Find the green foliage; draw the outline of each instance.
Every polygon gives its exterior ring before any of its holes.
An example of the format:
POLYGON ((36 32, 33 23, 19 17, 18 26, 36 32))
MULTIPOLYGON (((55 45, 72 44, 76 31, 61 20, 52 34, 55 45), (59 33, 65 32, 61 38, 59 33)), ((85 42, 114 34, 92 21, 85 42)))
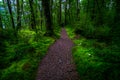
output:
POLYGON ((119 62, 120 57, 119 52, 118 52, 111 51, 115 49, 115 48, 111 50, 110 44, 108 47, 107 44, 102 42, 98 42, 95 40, 88 40, 84 38, 80 38, 82 39, 76 40, 74 41, 76 45, 73 49, 73 54, 74 60, 77 66, 77 69, 79 73, 82 80, 118 80, 120 72, 119 66, 120 67, 119 63, 120 61, 119 62))
POLYGON ((105 25, 98 26, 100 25, 96 26, 95 27, 94 22, 92 22, 89 16, 83 12, 81 12, 81 20, 77 22, 76 21, 75 28, 75 33, 83 36, 87 38, 94 39, 98 39, 102 40, 104 37, 105 41, 110 35, 109 36, 111 29, 109 26, 105 25))
POLYGON ((71 26, 72 25, 68 25, 67 27, 66 25, 66 30, 69 37, 73 39, 75 37, 74 30, 71 26))
MULTIPOLYGON (((36 76, 36 72, 38 65, 40 61, 45 55, 45 52, 46 54, 48 48, 54 41, 54 39, 50 37, 46 37, 41 34, 37 34, 33 31, 27 30, 27 29, 25 30, 21 30, 18 34, 18 39, 17 39, 18 41, 13 44, 13 42, 11 38, 15 39, 14 38, 14 36, 10 36, 9 34, 9 38, 10 40, 8 41, 3 38, 2 37, 3 41, 3 42, 0 43, 4 44, 0 47, 5 50, 4 51, 3 54, 0 50, 0 64, 1 62, 0 70, 0 80, 10 80, 8 79, 17 80, 34 80, 36 76), (37 36, 40 35, 39 37, 37 36)), ((7 36, 5 32, 2 36, 7 36)))
POLYGON ((33 31, 31 31, 27 29, 26 30, 22 29, 24 30, 20 30, 19 33, 18 33, 20 38, 24 40, 26 40, 26 42, 28 42, 33 41, 30 39, 34 39, 34 37, 36 33, 33 31))
POLYGON ((60 34, 61 28, 60 26, 57 26, 55 27, 54 28, 55 37, 54 35, 55 38, 60 38, 60 34))

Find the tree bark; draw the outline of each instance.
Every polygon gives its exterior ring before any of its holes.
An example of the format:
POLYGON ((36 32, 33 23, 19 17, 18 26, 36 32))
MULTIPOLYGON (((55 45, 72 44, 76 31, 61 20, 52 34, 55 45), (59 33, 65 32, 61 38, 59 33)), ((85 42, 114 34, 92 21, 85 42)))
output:
POLYGON ((76 5, 77 7, 76 12, 77 10, 76 15, 76 19, 79 20, 79 14, 80 10, 79 5, 79 0, 76 1, 77 5, 76 5))
POLYGON ((20 5, 19 0, 17 0, 17 30, 21 28, 21 16, 20 5))
POLYGON ((34 30, 36 30, 36 23, 34 11, 33 6, 34 3, 33 0, 29 0, 30 7, 31 17, 31 28, 34 30))
POLYGON ((52 23, 53 25, 53 14, 52 16, 53 12, 53 0, 50 0, 50 10, 52 23))
POLYGON ((59 15, 58 13, 59 17, 59 21, 58 19, 59 26, 61 26, 62 15, 61 11, 62 13, 61 8, 61 0, 59 0, 59 15))
POLYGON ((26 3, 22 0, 21 1, 20 7, 21 9, 21 15, 24 15, 22 16, 21 17, 21 28, 22 26, 26 26, 25 23, 26 25, 25 15, 24 11, 25 13, 24 8, 24 3, 26 3))
POLYGON ((3 29, 2 18, 1 13, 0 16, 0 28, 3 29))
POLYGON ((68 14, 69 18, 69 23, 70 25, 72 21, 71 20, 71 8, 72 4, 71 6, 71 0, 69 0, 68 4, 69 2, 69 6, 68 14))
MULTIPOLYGON (((3 6, 5 10, 5 15, 7 15, 3 17, 9 21, 10 20, 8 15, 9 13, 7 9, 7 2, 4 0, 3 1, 3 6)), ((4 21, 4 28, 5 28, 9 25, 11 24, 9 23, 7 23, 5 19, 4 21)))
POLYGON ((46 20, 46 29, 47 31, 45 35, 50 36, 54 34, 53 32, 52 23, 51 17, 50 6, 50 0, 44 1, 46 0, 42 0, 42 5, 44 9, 44 12, 46 20))
MULTIPOLYGON (((94 21, 95 20, 95 1, 93 1, 92 14, 91 14, 91 19, 94 21)), ((88 3, 90 3, 88 2, 88 3)), ((89 0, 88 0, 89 1, 89 0)), ((89 6, 88 7, 89 7, 89 6)))
POLYGON ((116 10, 115 21, 119 22, 118 21, 120 22, 120 0, 115 0, 116 6, 116 10))
POLYGON ((67 0, 66 0, 65 5, 65 20, 64 24, 67 25, 67 0))
POLYGON ((41 29, 42 31, 43 19, 43 10, 41 0, 38 5, 40 13, 40 23, 41 29))
MULTIPOLYGON (((96 15, 100 18, 97 20, 97 25, 99 25, 103 24, 103 14, 102 10, 101 10, 103 6, 100 7, 98 0, 95 0, 95 2, 97 6, 98 10, 97 8, 98 12, 98 15, 96 15)), ((103 2, 102 4, 104 4, 103 2)))
POLYGON ((8 9, 10 14, 10 17, 13 29, 15 30, 15 26, 13 16, 11 7, 11 3, 10 0, 7 0, 8 9))
POLYGON ((120 27, 119 29, 120 21, 120 0, 115 0, 115 5, 116 3, 115 10, 115 14, 114 23, 115 27, 113 27, 113 31, 115 29, 117 29, 115 30, 120 32, 120 27))

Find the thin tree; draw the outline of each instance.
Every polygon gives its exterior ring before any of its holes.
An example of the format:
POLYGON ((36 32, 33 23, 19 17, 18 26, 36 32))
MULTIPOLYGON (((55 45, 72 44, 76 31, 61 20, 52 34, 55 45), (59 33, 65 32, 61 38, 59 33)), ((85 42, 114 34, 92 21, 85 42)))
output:
POLYGON ((116 14, 115 17, 115 21, 119 22, 120 24, 120 13, 119 15, 120 11, 120 0, 115 0, 116 7, 115 8, 116 12, 114 13, 116 14))
POLYGON ((117 34, 118 35, 114 35, 117 37, 119 36, 118 33, 119 35, 120 33, 120 26, 119 28, 120 22, 120 0, 115 0, 115 6, 116 4, 115 8, 115 12, 114 25, 112 28, 112 30, 113 34, 117 34))
POLYGON ((15 25, 12 12, 11 4, 10 0, 7 0, 8 9, 10 14, 10 17, 13 29, 15 30, 15 25))
POLYGON ((29 0, 30 9, 31 15, 31 22, 30 20, 31 24, 31 28, 35 30, 36 30, 36 23, 34 11, 33 6, 34 3, 33 0, 29 0))
POLYGON ((79 20, 79 15, 80 11, 79 4, 80 6, 79 0, 77 0, 76 3, 76 19, 79 20))
POLYGON ((69 23, 70 25, 72 21, 71 20, 71 8, 72 4, 71 6, 71 0, 69 0, 68 4, 69 3, 68 15, 69 17, 69 23))
POLYGON ((43 12, 42 1, 39 1, 39 5, 38 5, 40 13, 40 21, 41 29, 42 31, 43 19, 43 12))
POLYGON ((69 1, 66 0, 65 5, 65 20, 64 24, 67 25, 67 2, 69 1))
POLYGON ((3 29, 2 18, 1 13, 0 16, 0 28, 3 29))
MULTIPOLYGON (((91 17, 91 18, 94 22, 95 20, 95 0, 93 0, 93 6, 91 12, 92 10, 91 17)), ((88 0, 88 4, 91 2, 88 0)), ((88 7, 89 9, 89 4, 88 7)))
MULTIPOLYGON (((103 11, 102 13, 103 8, 102 10, 103 6, 100 6, 99 2, 97 1, 99 0, 95 0, 96 6, 97 6, 98 14, 97 16, 100 18, 97 20, 97 25, 99 25, 103 24, 103 11)), ((104 4, 103 2, 102 4, 104 4)))
POLYGON ((62 15, 61 5, 62 1, 60 0, 59 1, 59 15, 58 13, 59 17, 59 18, 58 22, 60 26, 61 25, 62 15))
POLYGON ((19 0, 17 0, 17 31, 21 26, 21 16, 20 5, 19 0))
POLYGON ((11 24, 6 22, 9 21, 10 23, 9 15, 8 17, 9 12, 7 8, 7 2, 6 4, 5 0, 1 0, 3 1, 3 5, 5 12, 6 17, 5 15, 4 18, 5 19, 4 22, 4 27, 7 28, 5 27, 11 24))
MULTIPOLYGON (((51 18, 52 20, 53 21, 53 14, 52 16, 53 12, 53 0, 50 0, 50 8, 51 18)), ((54 23, 52 22, 52 24, 54 23)))

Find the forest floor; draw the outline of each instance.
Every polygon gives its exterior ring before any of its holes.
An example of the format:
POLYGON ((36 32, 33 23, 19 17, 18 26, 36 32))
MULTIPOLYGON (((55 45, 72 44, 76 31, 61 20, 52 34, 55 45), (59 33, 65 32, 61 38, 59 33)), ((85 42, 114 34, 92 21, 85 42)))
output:
POLYGON ((63 28, 62 27, 61 35, 60 39, 59 39, 52 45, 51 46, 48 51, 46 55, 40 63, 38 70, 38 71, 37 75, 36 80, 80 80, 76 70, 75 65, 73 61, 72 54, 72 48, 74 45, 73 43, 69 38, 67 34, 65 29, 63 28))

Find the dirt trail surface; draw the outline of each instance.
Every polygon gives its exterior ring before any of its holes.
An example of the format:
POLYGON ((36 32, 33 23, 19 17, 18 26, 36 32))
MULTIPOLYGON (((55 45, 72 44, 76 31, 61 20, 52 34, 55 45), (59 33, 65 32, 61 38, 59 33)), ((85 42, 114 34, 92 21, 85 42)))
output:
POLYGON ((64 28, 62 28, 60 40, 59 38, 49 49, 46 56, 45 57, 41 62, 39 68, 38 67, 38 72, 36 80, 81 80, 78 77, 74 63, 73 63, 71 51, 74 44, 73 43, 69 38, 64 28))

